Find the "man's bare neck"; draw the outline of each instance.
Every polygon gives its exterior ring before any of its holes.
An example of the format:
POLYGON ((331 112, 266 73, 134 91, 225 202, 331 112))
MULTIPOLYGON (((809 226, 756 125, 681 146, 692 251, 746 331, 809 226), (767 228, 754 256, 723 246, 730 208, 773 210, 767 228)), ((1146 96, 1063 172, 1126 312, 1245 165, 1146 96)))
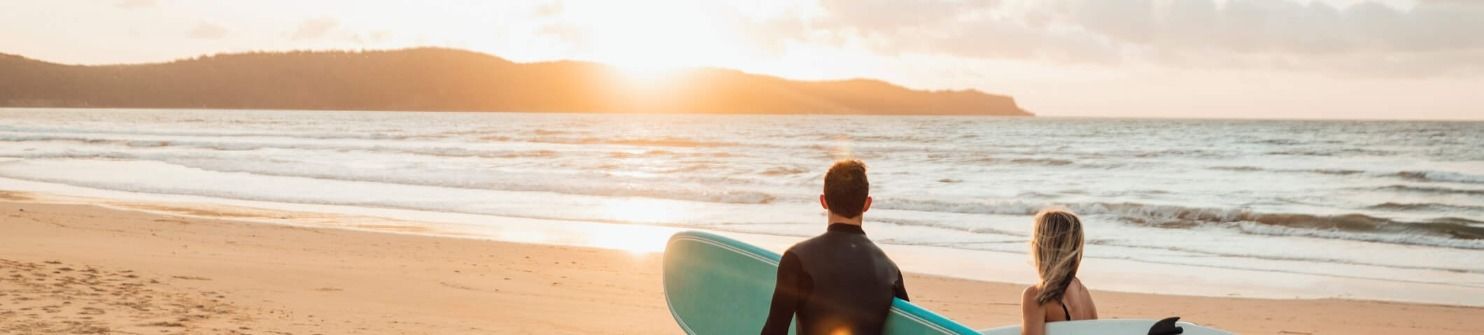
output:
POLYGON ((859 226, 862 226, 863 222, 863 215, 852 218, 847 218, 832 213, 828 215, 828 224, 847 224, 859 226))

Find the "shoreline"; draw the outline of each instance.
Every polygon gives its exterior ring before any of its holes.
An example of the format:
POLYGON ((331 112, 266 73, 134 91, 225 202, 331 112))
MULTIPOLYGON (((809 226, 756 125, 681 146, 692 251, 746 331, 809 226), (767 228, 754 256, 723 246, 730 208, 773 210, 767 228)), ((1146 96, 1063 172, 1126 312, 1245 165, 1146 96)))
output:
MULTIPOLYGON (((0 192, 0 263, 0 291, 8 294, 0 299, 27 309, 0 315, 0 330, 48 332, 79 327, 172 333, 465 333, 492 332, 621 333, 678 333, 665 306, 659 279, 659 254, 583 247, 500 242, 480 239, 419 236, 418 232, 377 232, 250 222, 294 214, 264 210, 255 212, 198 209, 176 215, 109 208, 93 203, 50 203, 26 193, 0 192), (43 281, 79 293, 58 295, 28 288, 43 281), (102 280, 61 281, 71 273, 91 270, 102 280), (129 297, 153 296, 143 309, 128 307, 129 297), (99 290, 119 295, 86 295, 99 290)), ((1484 329, 1484 319, 1475 318, 1484 308, 1342 299, 1270 299, 1168 295, 1103 291, 1096 282, 1090 282, 1103 316, 1110 318, 1159 318, 1178 314, 1186 320, 1239 333, 1398 333, 1467 334, 1484 329)), ((915 302, 979 330, 1018 323, 1020 284, 959 279, 911 272, 907 280, 915 302)))
MULTIPOLYGON (((197 196, 125 192, 0 177, 7 190, 19 191, 47 202, 100 205, 117 209, 178 216, 209 212, 213 215, 196 218, 218 218, 220 213, 239 213, 233 219, 272 224, 314 228, 325 228, 577 247, 593 247, 639 254, 661 252, 670 235, 683 230, 698 230, 722 234, 778 252, 803 239, 799 236, 767 235, 696 228, 588 222, 354 206, 299 204, 229 199, 197 196)), ((1086 264, 1081 272, 1084 281, 1098 282, 1103 290, 1123 292, 1208 297, 1236 297, 1278 299, 1342 299, 1458 306, 1484 307, 1484 287, 1383 280, 1328 274, 1322 271, 1292 272, 1165 263, 1113 258, 1100 258, 1086 264)), ((900 263, 904 271, 969 280, 1023 285, 1034 283, 1035 274, 1025 254, 999 251, 958 249, 938 246, 895 244, 885 240, 880 245, 900 263)))

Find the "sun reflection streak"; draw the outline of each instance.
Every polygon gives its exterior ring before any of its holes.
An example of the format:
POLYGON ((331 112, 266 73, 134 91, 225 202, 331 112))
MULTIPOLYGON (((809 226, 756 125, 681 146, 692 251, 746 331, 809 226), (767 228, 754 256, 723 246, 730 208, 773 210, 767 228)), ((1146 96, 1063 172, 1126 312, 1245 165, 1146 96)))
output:
POLYGON ((603 212, 607 218, 628 223, 660 223, 669 222, 680 217, 684 209, 673 201, 669 200, 638 198, 627 198, 617 201, 612 201, 604 206, 603 212))
POLYGON ((596 231, 589 235, 589 244, 594 247, 624 251, 635 256, 642 256, 662 252, 672 231, 624 229, 613 229, 603 231, 596 231))
MULTIPOLYGON (((589 243, 595 247, 623 250, 638 255, 647 254, 662 251, 670 234, 674 233, 674 229, 654 227, 643 228, 627 225, 615 225, 589 232, 589 243)), ((603 206, 604 216, 615 221, 638 224, 652 224, 672 222, 681 217, 686 209, 672 201, 668 200, 637 198, 629 198, 611 202, 603 206)))

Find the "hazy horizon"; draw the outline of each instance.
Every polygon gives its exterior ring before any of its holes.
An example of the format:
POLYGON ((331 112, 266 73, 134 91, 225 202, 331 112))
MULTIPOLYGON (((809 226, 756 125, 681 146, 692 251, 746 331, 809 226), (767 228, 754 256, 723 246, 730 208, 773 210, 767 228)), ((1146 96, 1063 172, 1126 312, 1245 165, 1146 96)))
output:
POLYGON ((890 2, 720 2, 699 4, 664 0, 617 3, 575 1, 433 4, 393 1, 365 2, 184 2, 160 0, 118 1, 17 1, 0 4, 0 37, 10 42, 0 52, 56 63, 93 65, 161 62, 210 54, 255 51, 396 49, 425 46, 471 50, 521 62, 568 60, 592 61, 659 76, 678 67, 716 67, 799 80, 878 79, 914 89, 940 90, 971 89, 1012 96, 1026 109, 1042 116, 1185 118, 1483 120, 1484 47, 1484 2, 1444 1, 1271 0, 1109 1, 944 1, 895 6, 890 2))

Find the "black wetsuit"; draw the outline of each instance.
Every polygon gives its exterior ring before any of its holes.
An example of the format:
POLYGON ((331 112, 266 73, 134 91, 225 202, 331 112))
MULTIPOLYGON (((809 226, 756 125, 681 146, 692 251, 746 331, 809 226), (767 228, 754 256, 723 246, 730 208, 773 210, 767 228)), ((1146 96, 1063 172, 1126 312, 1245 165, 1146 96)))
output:
POLYGON ((844 334, 880 334, 894 297, 908 300, 900 269, 865 234, 859 225, 830 224, 826 233, 795 245, 785 252, 780 263, 769 316, 761 334, 786 334, 794 315, 798 316, 798 334, 839 334, 842 329, 844 334))

